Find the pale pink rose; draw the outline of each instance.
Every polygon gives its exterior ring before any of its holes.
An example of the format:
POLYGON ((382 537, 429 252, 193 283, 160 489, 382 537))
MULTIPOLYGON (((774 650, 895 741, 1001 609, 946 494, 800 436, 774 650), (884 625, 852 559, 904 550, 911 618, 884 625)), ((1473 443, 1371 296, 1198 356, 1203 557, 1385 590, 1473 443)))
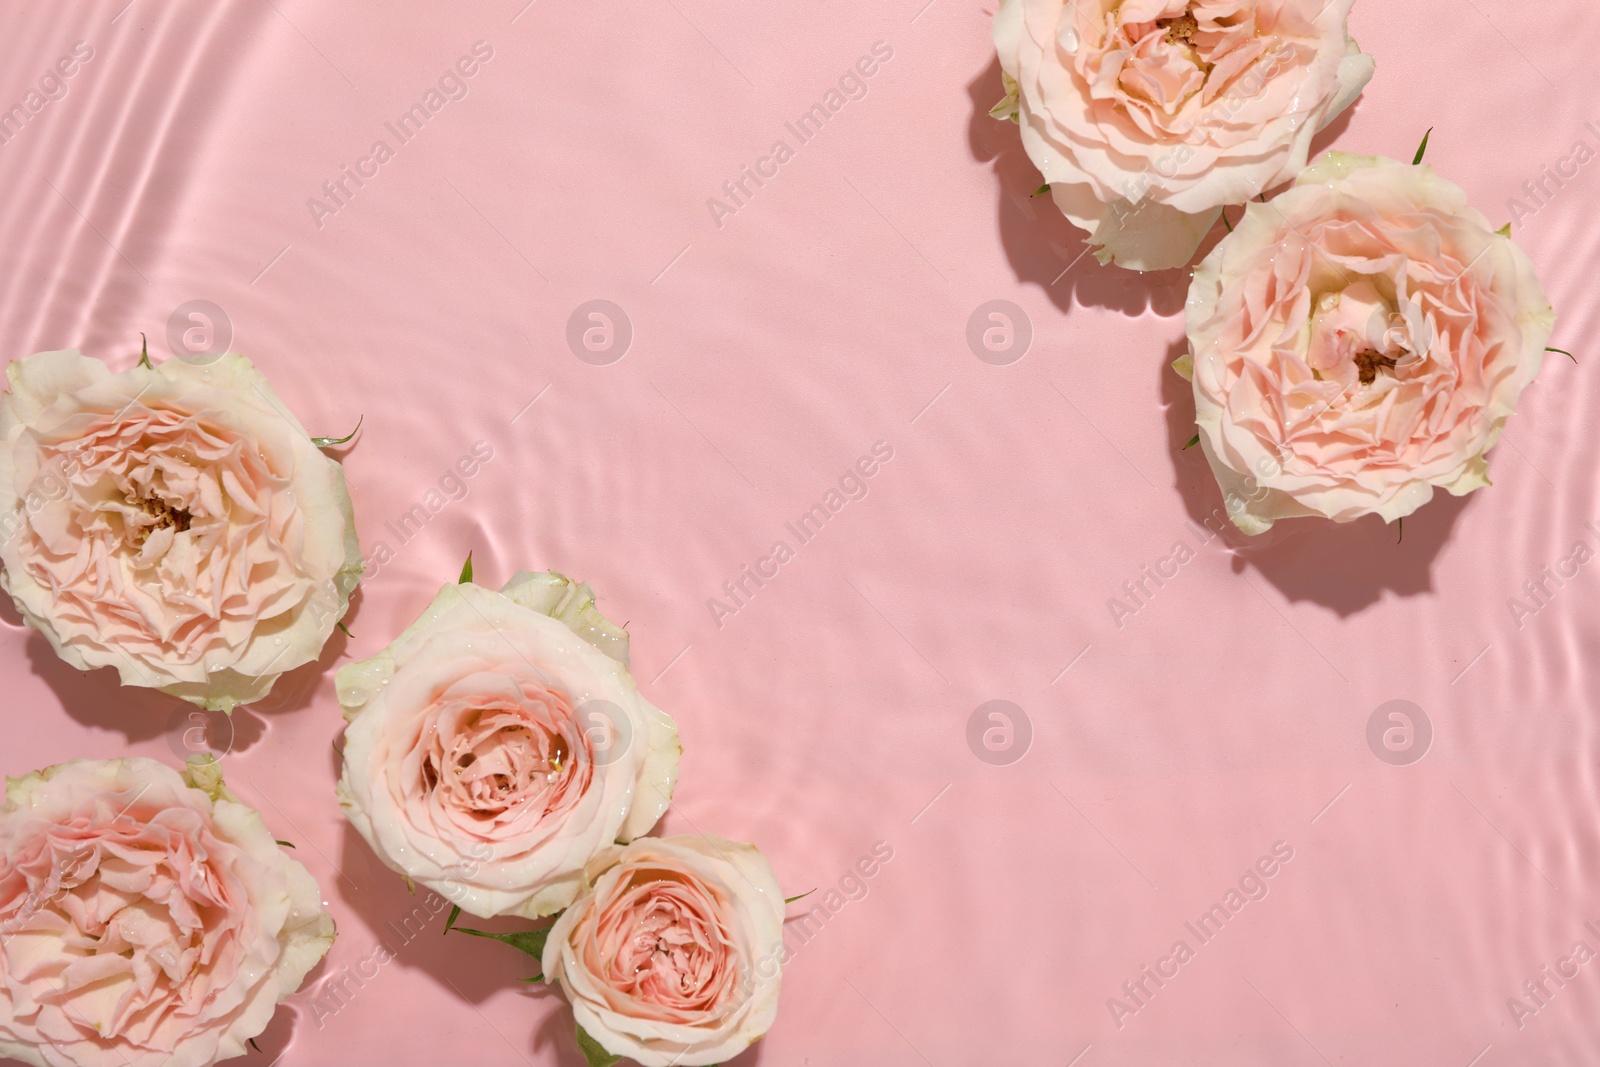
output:
POLYGON ((1539 371, 1555 317, 1527 256, 1468 203, 1463 191, 1424 166, 1332 153, 1302 174, 1296 186, 1266 204, 1251 204, 1238 226, 1197 268, 1186 307, 1190 352, 1178 369, 1192 374, 1200 443, 1227 498, 1232 520, 1247 533, 1261 533, 1280 518, 1320 515, 1344 523, 1372 513, 1394 522, 1428 502, 1436 486, 1459 496, 1488 484, 1486 452, 1496 443, 1521 393, 1539 371))
POLYGON ((511 913, 533 919, 569 905, 579 889, 583 866, 601 849, 646 833, 666 810, 676 781, 680 748, 674 721, 643 698, 627 670, 627 635, 596 611, 590 588, 553 573, 520 572, 499 593, 471 583, 446 585, 419 619, 375 657, 345 666, 336 674, 339 698, 348 721, 337 797, 351 823, 385 864, 479 917, 511 913))
POLYGON ((1295 177, 1306 165, 1312 137, 1352 103, 1373 75, 1374 63, 1346 33, 1347 16, 1355 0, 1001 0, 992 29, 1009 96, 991 113, 1018 120, 1025 149, 1048 183, 1056 205, 1074 224, 1088 231, 1099 260, 1142 271, 1187 265, 1225 205, 1240 204, 1295 177))
POLYGON ((247 1053, 246 1041, 263 1032, 280 1001, 294 992, 331 945, 335 930, 313 878, 279 846, 256 812, 235 800, 222 784, 217 765, 197 756, 183 773, 149 759, 70 762, 9 781, 0 816, 0 1055, 44 1067, 199 1067, 247 1053))
POLYGON ((155 687, 215 710, 264 697, 280 674, 316 659, 344 611, 362 568, 351 505, 340 465, 321 453, 254 366, 241 355, 224 355, 202 365, 177 359, 112 375, 103 363, 68 350, 17 359, 6 368, 10 389, 0 401, 0 554, 4 585, 28 623, 45 635, 62 659, 80 669, 115 666, 124 684, 155 687))
POLYGON ((785 904, 769 864, 753 845, 697 835, 638 841, 606 850, 587 866, 583 895, 558 917, 546 940, 541 966, 546 980, 558 984, 569 998, 580 1032, 612 1054, 630 1058, 647 1067, 695 1067, 726 1062, 766 1033, 775 1020, 785 951, 781 934, 785 904))

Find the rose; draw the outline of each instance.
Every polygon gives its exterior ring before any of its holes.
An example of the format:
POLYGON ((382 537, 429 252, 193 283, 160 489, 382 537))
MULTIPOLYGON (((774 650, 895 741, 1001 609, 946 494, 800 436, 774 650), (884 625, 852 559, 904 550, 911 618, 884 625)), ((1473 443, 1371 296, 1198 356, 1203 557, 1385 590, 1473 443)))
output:
POLYGON ((1394 522, 1429 501, 1436 486, 1461 496, 1488 483, 1485 454, 1496 442, 1521 393, 1540 368, 1555 316, 1524 252, 1468 204, 1464 192, 1426 167, 1333 153, 1303 173, 1295 187, 1265 204, 1251 204, 1238 226, 1197 268, 1188 299, 1187 324, 1191 353, 1178 368, 1192 374, 1200 443, 1227 498, 1232 519, 1245 533, 1260 533, 1284 517, 1319 515, 1345 523, 1372 513, 1394 522))
POLYGON ((645 834, 667 808, 677 775, 680 748, 674 721, 643 698, 626 669, 627 636, 594 609, 592 590, 556 574, 521 572, 498 593, 472 583, 445 586, 421 617, 376 657, 341 668, 335 680, 348 725, 337 796, 349 820, 387 866, 442 894, 470 914, 486 917, 507 913, 533 918, 559 911, 576 897, 584 865, 604 847, 645 834))
POLYGON ((1142 271, 1186 265, 1225 205, 1240 204, 1294 177, 1306 166, 1311 138, 1359 96, 1375 66, 1348 35, 1345 24, 1354 0, 1001 0, 992 29, 1008 95, 991 114, 1019 121, 1024 148, 1045 177, 1056 205, 1076 226, 1088 231, 1098 259, 1142 271))
POLYGON ((3 584, 27 622, 45 635, 62 659, 81 670, 114 665, 124 684, 156 687, 215 711, 263 698, 281 673, 316 659, 345 609, 362 567, 353 516, 341 467, 321 453, 248 359, 228 354, 201 365, 177 359, 112 375, 101 362, 68 350, 17 359, 6 369, 11 389, 0 401, 0 558, 4 563, 3 584))
POLYGON ((549 930, 541 961, 545 980, 559 984, 571 1002, 581 1043, 588 1039, 615 1056, 626 1056, 647 1067, 690 1067, 726 1062, 767 1032, 776 1017, 782 960, 787 958, 782 931, 784 902, 770 866, 754 846, 713 837, 687 836, 659 839, 646 838, 602 852, 585 870, 583 892, 549 930))
POLYGON ((0 1055, 44 1067, 119 1067, 130 1064, 197 1067, 246 1053, 245 1043, 265 1029, 278 1003, 295 991, 335 938, 313 877, 278 846, 257 812, 237 801, 223 785, 215 763, 196 756, 182 774, 152 759, 73 761, 9 781, 0 815, 0 1055))

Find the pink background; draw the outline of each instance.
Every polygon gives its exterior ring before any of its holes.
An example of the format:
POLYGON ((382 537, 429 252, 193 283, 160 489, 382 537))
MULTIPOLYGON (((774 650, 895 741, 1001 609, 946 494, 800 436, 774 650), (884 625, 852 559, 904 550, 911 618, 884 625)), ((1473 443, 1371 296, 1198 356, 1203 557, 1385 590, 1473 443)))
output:
MULTIPOLYGON (((1506 1001, 1600 928, 1595 560, 1518 626, 1508 601, 1581 542, 1600 548, 1594 447, 1600 165, 1587 164, 1518 228, 1560 314, 1553 355, 1493 457, 1493 489, 1428 506, 1405 527, 1288 525, 1257 543, 1198 539, 1192 526, 1222 503, 1190 436, 1193 404, 1172 372, 1186 276, 1102 270, 1043 200, 1012 128, 984 116, 1001 92, 981 2, 758 4, 703 0, 407 5, 111 2, 7 4, 0 104, 9 107, 80 39, 95 55, 0 152, 0 330, 5 358, 70 346, 128 367, 144 330, 161 357, 174 308, 208 299, 314 434, 366 428, 345 459, 366 548, 394 548, 322 662, 235 719, 226 775, 318 878, 341 931, 337 946, 264 1035, 260 1064, 580 1064, 560 998, 517 982, 533 965, 499 945, 441 934, 440 916, 404 945, 389 926, 420 905, 345 826, 333 799, 334 664, 381 648, 474 553, 479 580, 497 585, 519 567, 553 568, 594 583, 610 616, 629 623, 639 684, 681 724, 684 779, 664 828, 758 841, 789 892, 835 888, 880 841, 894 856, 797 951, 774 1030, 740 1065, 1547 1065, 1600 1063, 1600 960, 1516 1024, 1506 1001), (878 440, 894 458, 736 614, 714 621, 706 601, 757 559, 878 440), (720 227, 705 202, 756 160, 877 41, 894 50, 854 99, 720 227), (315 222, 306 202, 359 158, 478 40, 494 57, 337 212, 315 222), (980 362, 966 344, 968 316, 991 299, 1017 303, 1031 320, 1032 348, 1007 367, 980 362), (622 306, 634 335, 621 361, 592 366, 568 350, 567 318, 593 298, 622 306), (1425 759, 1396 767, 1368 748, 1368 718, 1396 698, 1421 707, 1434 731, 1425 759), (1031 723, 1031 748, 1008 766, 980 761, 966 739, 975 708, 1013 700, 1031 723), (495 457, 406 545, 386 530, 479 440, 495 457), (1185 931, 1278 841, 1294 854, 1210 944, 1185 931), (1186 539, 1198 554, 1119 628, 1107 601, 1186 539), (1136 1013, 1115 1020, 1106 1002, 1183 938, 1195 953, 1136 1013), (398 956, 339 1004, 328 991, 383 939, 398 956)), ((1337 135, 1342 149, 1407 157, 1433 125, 1430 160, 1498 222, 1524 183, 1600 135, 1599 13, 1592 4, 1361 0, 1351 24, 1379 73, 1337 135)), ((12 775, 71 757, 181 753, 187 706, 64 669, 7 606, 0 643, 10 718, 1 770, 12 775)))

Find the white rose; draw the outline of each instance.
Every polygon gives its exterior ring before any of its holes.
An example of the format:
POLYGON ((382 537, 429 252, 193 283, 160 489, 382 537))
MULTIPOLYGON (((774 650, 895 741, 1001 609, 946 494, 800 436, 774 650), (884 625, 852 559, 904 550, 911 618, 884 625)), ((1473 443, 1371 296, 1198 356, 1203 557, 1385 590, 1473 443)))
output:
POLYGON ((335 929, 313 877, 278 845, 258 814, 228 794, 215 765, 197 756, 183 774, 151 759, 74 761, 8 781, 0 830, 0 1055, 43 1067, 113 1067, 160 1062, 168 1067, 201 1067, 248 1052, 246 1043, 265 1029, 280 1002, 295 991, 332 944, 335 929))
POLYGON ((1019 121, 1024 148, 1042 173, 1058 208, 1088 234, 1100 260, 1142 271, 1187 265, 1225 205, 1240 204, 1296 176, 1306 166, 1311 138, 1353 102, 1374 72, 1374 62, 1348 35, 1345 24, 1354 0, 1001 0, 992 29, 1008 95, 992 114, 1019 121))
POLYGON ((699 1067, 726 1062, 765 1034, 776 1019, 782 963, 787 957, 782 928, 785 903, 770 866, 754 845, 697 835, 658 839, 646 838, 604 851, 588 866, 582 895, 558 919, 549 932, 541 962, 546 980, 558 984, 569 998, 580 1031, 613 1055, 628 1057, 647 1067, 699 1067))
POLYGON ((79 670, 115 666, 123 684, 155 687, 208 708, 224 710, 263 698, 281 674, 316 659, 340 619, 362 568, 351 504, 340 465, 323 454, 247 358, 229 354, 202 365, 178 359, 113 375, 103 363, 70 350, 17 359, 6 368, 10 389, 0 401, 0 559, 4 564, 3 584, 27 622, 44 634, 61 657, 79 670))
POLYGON ((1465 193, 1424 166, 1331 152, 1268 204, 1255 204, 1196 270, 1186 309, 1191 358, 1179 362, 1193 382, 1200 443, 1222 488, 1232 521, 1248 534, 1259 534, 1283 518, 1315 515, 1346 523, 1373 513, 1392 523, 1427 503, 1438 487, 1460 497, 1488 484, 1488 453, 1542 364, 1555 315, 1526 254, 1469 204, 1465 193))
POLYGON ((677 776, 680 749, 675 724, 641 695, 626 668, 627 636, 596 611, 590 589, 556 574, 521 572, 498 593, 472 583, 446 585, 419 619, 377 656, 341 668, 336 687, 348 721, 338 799, 352 824, 387 866, 434 890, 473 915, 546 916, 568 905, 578 892, 583 866, 602 848, 646 834, 667 808, 677 776))

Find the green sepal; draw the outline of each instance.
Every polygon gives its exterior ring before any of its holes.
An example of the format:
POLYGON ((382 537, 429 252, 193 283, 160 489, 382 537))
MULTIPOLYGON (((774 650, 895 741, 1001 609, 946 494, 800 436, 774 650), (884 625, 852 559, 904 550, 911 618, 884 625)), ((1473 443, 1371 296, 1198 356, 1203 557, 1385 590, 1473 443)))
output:
POLYGON ((473 580, 473 574, 472 553, 469 552, 459 576, 458 584, 470 584, 473 580))
POLYGON ((1420 165, 1423 161, 1433 130, 1431 126, 1424 136, 1415 154, 1413 161, 1413 166, 1420 165))
POLYGON ((311 439, 315 446, 321 448, 345 444, 352 440, 360 430, 364 419, 364 415, 358 418, 358 425, 348 434, 342 437, 315 437, 311 439))
POLYGON ((153 365, 148 356, 147 339, 144 333, 141 331, 141 355, 137 365, 147 369, 153 369, 153 365))
POLYGON ((575 1026, 575 1034, 578 1046, 583 1053, 590 1067, 610 1067, 620 1062, 622 1058, 607 1051, 580 1026, 575 1026))
MULTIPOLYGON (((541 960, 551 927, 536 930, 507 933, 493 933, 469 928, 447 925, 447 933, 451 928, 456 932, 499 941, 530 955, 536 960, 541 960)), ((543 974, 534 976, 540 978, 543 974)))
POLYGON ((1187 450, 1193 447, 1199 443, 1200 439, 1199 433, 1197 433, 1183 446, 1183 450, 1187 450))

